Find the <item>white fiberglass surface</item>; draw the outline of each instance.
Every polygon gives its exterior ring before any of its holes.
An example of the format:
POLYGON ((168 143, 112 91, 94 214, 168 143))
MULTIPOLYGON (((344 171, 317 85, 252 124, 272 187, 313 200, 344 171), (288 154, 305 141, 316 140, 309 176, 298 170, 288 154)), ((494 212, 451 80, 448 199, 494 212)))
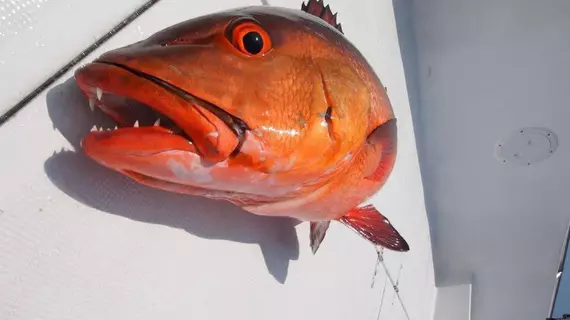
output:
MULTIPOLYGON (((72 69, 0 127, 1 166, 0 203, 0 319, 10 319, 254 319, 425 319, 431 317, 435 292, 430 242, 414 136, 391 1, 362 0, 357 6, 339 0, 327 1, 335 11, 346 35, 366 56, 386 86, 397 116, 399 129, 397 163, 389 181, 372 202, 398 229, 410 244, 412 250, 406 253, 385 252, 383 261, 399 292, 399 299, 381 264, 372 287, 377 257, 374 248, 358 235, 339 223, 333 223, 317 254, 310 251, 308 223, 295 224, 291 220, 256 216, 227 203, 168 193, 142 186, 87 159, 79 148, 79 141, 91 128, 93 120, 86 102, 74 82, 72 69)), ((81 62, 91 61, 105 51, 137 41, 167 26, 197 16, 234 7, 261 4, 255 1, 223 1, 209 2, 162 0, 81 62)), ((91 15, 111 14, 118 1, 98 1, 91 15)), ((13 87, 23 91, 20 82, 3 76, 0 80, 3 91, 13 87)), ((7 64, 25 64, 27 55, 3 57, 7 64)), ((300 8, 301 1, 270 1, 271 5, 300 8)), ((64 14, 58 19, 50 18, 56 29, 69 22, 64 14)), ((97 26, 101 30, 111 28, 115 22, 97 26)), ((86 44, 81 42, 73 50, 77 51, 86 44)), ((31 80, 24 91, 33 89, 31 80)), ((46 26, 42 33, 47 35, 51 30, 46 26)), ((50 12, 57 14, 57 6, 50 12)), ((75 32, 92 32, 81 29, 75 32)))
POLYGON ((94 1, 60 0, 0 0, 0 74, 2 78, 0 82, 0 116, 22 99, 33 89, 41 84, 96 40, 116 25, 136 9, 144 4, 148 0, 94 1))

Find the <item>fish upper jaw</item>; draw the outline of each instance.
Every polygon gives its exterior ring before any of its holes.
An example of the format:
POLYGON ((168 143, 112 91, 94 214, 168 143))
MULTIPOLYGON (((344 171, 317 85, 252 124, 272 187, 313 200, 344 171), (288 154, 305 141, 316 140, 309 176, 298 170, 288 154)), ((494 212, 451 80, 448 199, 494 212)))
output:
MULTIPOLYGON (((89 100, 89 105, 93 111, 96 106, 118 123, 117 132, 126 127, 134 128, 136 133, 139 127, 156 125, 167 129, 172 134, 178 135, 193 144, 197 152, 210 161, 221 161, 238 151, 243 141, 243 136, 247 126, 244 122, 234 117, 223 110, 213 105, 179 89, 175 86, 156 78, 116 64, 97 61, 78 70, 75 75, 78 85, 89 100)), ((135 149, 146 144, 142 139, 130 147, 135 149)), ((98 132, 93 132, 89 135, 102 135, 98 132)), ((115 134, 112 130, 107 136, 115 134)))

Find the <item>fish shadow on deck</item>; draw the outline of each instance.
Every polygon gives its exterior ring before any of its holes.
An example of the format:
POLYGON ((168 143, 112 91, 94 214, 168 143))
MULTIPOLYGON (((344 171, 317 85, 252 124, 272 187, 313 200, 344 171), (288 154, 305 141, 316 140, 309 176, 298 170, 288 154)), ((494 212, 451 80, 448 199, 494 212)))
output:
POLYGON ((48 92, 46 100, 49 116, 54 126, 78 151, 65 151, 57 152, 45 162, 44 169, 49 178, 58 188, 77 201, 96 209, 128 218, 133 220, 179 228, 199 237, 209 239, 218 239, 259 245, 269 272, 276 280, 283 284, 286 279, 290 261, 299 259, 299 243, 294 225, 300 223, 294 219, 257 216, 227 202, 166 192, 141 185, 118 173, 103 167, 85 156, 80 150, 80 141, 95 123, 100 124, 110 121, 99 111, 91 112, 84 97, 72 77, 65 82, 55 87, 48 92))

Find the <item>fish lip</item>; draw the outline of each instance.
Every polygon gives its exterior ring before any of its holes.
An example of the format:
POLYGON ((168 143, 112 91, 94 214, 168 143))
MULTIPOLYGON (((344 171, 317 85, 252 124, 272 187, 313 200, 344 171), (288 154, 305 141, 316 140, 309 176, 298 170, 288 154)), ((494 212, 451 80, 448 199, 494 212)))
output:
MULTIPOLYGON (((160 78, 136 69, 123 64, 112 61, 105 60, 100 58, 95 60, 94 63, 110 65, 123 70, 153 83, 159 86, 190 103, 196 102, 216 116, 230 128, 238 138, 238 144, 230 156, 234 156, 239 153, 246 138, 246 131, 251 130, 245 121, 229 113, 222 108, 212 103, 190 93, 160 78)), ((152 108, 154 106, 148 106, 152 108)))

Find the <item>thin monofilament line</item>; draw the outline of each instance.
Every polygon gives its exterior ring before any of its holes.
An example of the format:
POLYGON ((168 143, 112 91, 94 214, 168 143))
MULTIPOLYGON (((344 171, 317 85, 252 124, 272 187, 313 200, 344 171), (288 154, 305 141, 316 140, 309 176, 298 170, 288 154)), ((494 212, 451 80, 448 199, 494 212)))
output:
POLYGON ((382 293, 381 297, 381 301, 378 312, 377 316, 377 320, 380 320, 383 304, 385 295, 386 287, 388 279, 388 277, 385 277, 385 279, 382 293))
POLYGON ((378 254, 375 266, 373 275, 371 284, 371 288, 374 288, 375 282, 377 275, 380 262, 380 258, 383 251, 383 248, 382 248, 376 253, 378 254))
POLYGON ((406 318, 406 319, 411 320, 411 319, 405 306, 399 294, 398 284, 395 282, 388 269, 384 261, 384 259, 381 252, 379 250, 378 252, 378 261, 380 262, 384 269, 387 277, 390 281, 391 284, 403 310, 405 314, 406 318))
MULTIPOLYGON (((401 273, 401 271, 403 267, 403 266, 401 263, 400 266, 398 273, 398 276, 396 278, 396 282, 394 286, 394 287, 397 288, 398 293, 399 291, 399 281, 401 273)), ((392 299, 391 306, 395 305, 394 304, 394 297, 395 297, 394 295, 392 299)))

